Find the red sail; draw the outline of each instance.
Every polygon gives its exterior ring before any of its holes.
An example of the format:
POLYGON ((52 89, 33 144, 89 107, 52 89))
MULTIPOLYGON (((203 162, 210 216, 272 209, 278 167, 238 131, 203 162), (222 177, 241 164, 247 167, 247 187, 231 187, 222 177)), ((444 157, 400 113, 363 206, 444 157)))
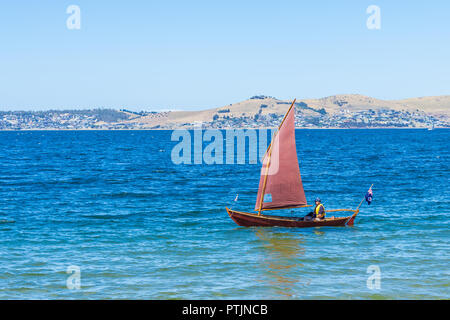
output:
POLYGON ((271 209, 301 206, 306 205, 307 203, 301 179, 296 150, 295 139, 295 106, 290 109, 264 157, 255 209, 256 211, 260 211, 260 201, 263 201, 261 209, 271 209))

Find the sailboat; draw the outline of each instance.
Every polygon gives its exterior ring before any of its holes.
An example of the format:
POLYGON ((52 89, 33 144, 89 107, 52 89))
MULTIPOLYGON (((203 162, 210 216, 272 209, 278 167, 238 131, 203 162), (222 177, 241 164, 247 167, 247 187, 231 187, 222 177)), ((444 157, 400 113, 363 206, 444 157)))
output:
POLYGON ((264 156, 261 171, 259 186, 255 207, 256 213, 238 211, 226 208, 226 210, 231 219, 238 225, 248 227, 254 226, 267 227, 311 227, 334 226, 352 226, 364 199, 360 203, 356 210, 348 209, 342 209, 326 210, 326 213, 337 212, 351 212, 351 216, 341 217, 330 217, 320 220, 306 220, 302 217, 295 217, 268 215, 261 213, 271 210, 277 210, 295 208, 312 207, 307 202, 301 178, 296 150, 295 137, 295 98, 290 107, 285 115, 264 156))

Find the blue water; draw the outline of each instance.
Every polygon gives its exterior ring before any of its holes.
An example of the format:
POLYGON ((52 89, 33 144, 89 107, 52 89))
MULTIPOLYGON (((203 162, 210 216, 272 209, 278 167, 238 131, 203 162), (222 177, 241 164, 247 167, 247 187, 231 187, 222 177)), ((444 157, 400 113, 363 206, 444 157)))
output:
MULTIPOLYGON (((226 214, 224 207, 231 204, 239 192, 239 200, 232 208, 252 211, 255 201, 260 169, 259 164, 231 165, 173 165, 170 152, 176 143, 171 141, 169 131, 0 132, 0 299, 316 299, 425 299, 450 298, 449 235, 450 199, 449 178, 450 170, 450 130, 296 130, 297 148, 305 191, 310 203, 317 196, 321 197, 326 208, 355 208, 373 182, 374 200, 370 206, 364 203, 353 227, 299 229, 238 227, 226 214), (68 266, 80 267, 80 289, 67 289, 68 266), (369 265, 380 269, 379 287, 367 285, 369 265)), ((286 214, 306 214, 304 208, 286 214)))

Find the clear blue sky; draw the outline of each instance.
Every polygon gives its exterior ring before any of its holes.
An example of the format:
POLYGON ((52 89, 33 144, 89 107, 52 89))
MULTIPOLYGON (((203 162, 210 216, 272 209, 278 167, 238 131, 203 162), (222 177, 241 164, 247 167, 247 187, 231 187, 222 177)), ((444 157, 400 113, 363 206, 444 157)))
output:
POLYGON ((450 1, 263 1, 140 1, 58 0, 25 1, 19 0, 0 3, 0 110, 107 107, 153 110, 164 109, 200 109, 220 106, 243 100, 255 94, 271 95, 281 99, 314 98, 343 93, 358 93, 384 99, 397 99, 419 96, 450 94, 450 1), (368 30, 366 8, 373 3, 381 8, 381 30, 368 30), (81 8, 81 30, 68 30, 66 9, 73 3, 81 8))

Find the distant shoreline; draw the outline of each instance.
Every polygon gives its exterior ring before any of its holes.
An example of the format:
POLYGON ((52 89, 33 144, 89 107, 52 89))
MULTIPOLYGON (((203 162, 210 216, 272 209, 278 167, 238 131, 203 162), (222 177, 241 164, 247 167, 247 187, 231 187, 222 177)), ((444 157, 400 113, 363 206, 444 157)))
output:
MULTIPOLYGON (((197 111, 143 111, 137 112, 125 109, 102 109, 98 108, 82 110, 15 111, 0 111, 0 130, 10 131, 15 130, 19 131, 42 130, 51 131, 56 130, 63 131, 86 130, 172 130, 196 128, 196 127, 230 129, 276 128, 281 122, 285 113, 292 102, 266 96, 253 96, 246 100, 219 107, 197 111)), ((409 99, 402 101, 386 101, 359 95, 338 95, 318 99, 300 100, 296 102, 295 124, 298 129, 406 129, 437 128, 450 128, 450 96, 441 96, 409 99)))
MULTIPOLYGON (((0 129, 0 132, 19 132, 42 131, 62 131, 60 132, 69 131, 163 131, 186 130, 195 130, 195 128, 175 128, 171 129, 165 128, 138 128, 134 129, 130 128, 124 129, 91 129, 87 128, 79 129, 55 129, 49 128, 41 129, 37 128, 35 129, 0 129)), ((363 127, 341 128, 338 127, 334 128, 308 127, 296 127, 295 130, 381 130, 385 129, 408 130, 408 129, 415 130, 425 130, 429 131, 427 127, 363 127)), ((278 129, 275 127, 260 127, 256 128, 236 127, 230 127, 226 128, 202 128, 202 130, 246 130, 253 129, 258 130, 262 129, 265 130, 274 129, 278 129)), ((436 130, 449 129, 449 127, 435 127, 432 131, 436 130)))

